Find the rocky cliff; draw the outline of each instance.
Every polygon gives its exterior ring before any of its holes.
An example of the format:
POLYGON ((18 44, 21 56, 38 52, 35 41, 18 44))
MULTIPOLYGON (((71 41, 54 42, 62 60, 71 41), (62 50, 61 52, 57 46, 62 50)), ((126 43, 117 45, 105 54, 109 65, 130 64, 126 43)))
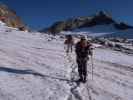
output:
POLYGON ((8 7, 7 5, 3 4, 0 3, 0 20, 7 24, 7 26, 21 29, 22 30, 27 30, 27 27, 23 22, 19 16, 17 16, 16 12, 8 7))

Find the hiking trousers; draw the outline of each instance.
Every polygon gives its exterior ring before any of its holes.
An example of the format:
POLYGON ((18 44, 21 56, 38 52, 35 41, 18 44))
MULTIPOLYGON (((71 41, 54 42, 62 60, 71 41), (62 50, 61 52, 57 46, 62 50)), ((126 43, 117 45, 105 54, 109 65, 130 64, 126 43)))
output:
POLYGON ((73 46, 72 44, 67 44, 67 50, 66 51, 67 53, 72 52, 73 46))
POLYGON ((79 76, 82 81, 86 81, 87 73, 87 59, 85 58, 80 59, 82 58, 78 59, 77 58, 78 70, 79 76))

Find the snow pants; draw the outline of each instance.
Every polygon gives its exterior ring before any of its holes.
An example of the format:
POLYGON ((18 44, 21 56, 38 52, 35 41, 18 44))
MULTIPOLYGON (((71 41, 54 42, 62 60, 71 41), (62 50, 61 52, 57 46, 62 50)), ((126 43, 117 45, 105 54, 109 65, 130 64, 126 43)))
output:
POLYGON ((77 58, 78 69, 78 73, 79 73, 80 80, 85 81, 86 81, 87 73, 87 59, 86 58, 82 58, 81 60, 81 58, 79 59, 77 58))
POLYGON ((72 52, 73 46, 72 44, 67 44, 66 51, 67 53, 72 52))

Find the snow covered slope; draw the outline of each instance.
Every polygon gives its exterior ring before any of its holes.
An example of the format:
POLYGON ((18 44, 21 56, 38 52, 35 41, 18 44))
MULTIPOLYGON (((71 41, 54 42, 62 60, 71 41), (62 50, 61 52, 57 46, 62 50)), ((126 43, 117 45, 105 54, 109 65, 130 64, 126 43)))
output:
POLYGON ((64 51, 63 40, 58 37, 55 37, 47 35, 42 35, 39 33, 31 33, 19 31, 16 29, 12 29, 4 25, 0 25, 0 44, 1 42, 0 49, 0 100, 133 100, 133 79, 132 81, 133 73, 133 56, 126 55, 119 52, 109 50, 109 49, 96 48, 94 51, 94 78, 92 82, 91 77, 91 61, 89 61, 88 66, 88 80, 86 84, 76 84, 73 79, 78 79, 77 66, 75 60, 75 55, 73 52, 70 56, 66 56, 64 51))
POLYGON ((98 25, 93 27, 87 28, 82 28, 76 29, 72 31, 68 31, 66 32, 64 31, 60 33, 64 34, 85 34, 90 36, 94 36, 94 37, 106 35, 111 34, 118 31, 118 30, 115 29, 112 24, 110 25, 106 26, 108 25, 98 25))
POLYGON ((108 34, 105 34, 101 36, 103 37, 118 37, 130 39, 133 39, 133 29, 129 29, 121 31, 116 31, 112 33, 108 34))
POLYGON ((63 31, 59 33, 66 34, 84 34, 94 37, 117 37, 122 38, 133 39, 133 29, 121 30, 119 30, 115 28, 114 27, 111 23, 110 25, 98 25, 93 27, 87 28, 82 28, 76 29, 72 31, 65 31, 67 32, 63 31))

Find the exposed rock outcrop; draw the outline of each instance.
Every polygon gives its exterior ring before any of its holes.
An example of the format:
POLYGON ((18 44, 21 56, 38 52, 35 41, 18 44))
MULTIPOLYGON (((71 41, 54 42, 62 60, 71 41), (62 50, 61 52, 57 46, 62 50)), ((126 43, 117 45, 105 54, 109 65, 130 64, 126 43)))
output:
POLYGON ((11 9, 7 6, 1 3, 0 4, 0 20, 5 23, 6 23, 7 26, 21 29, 22 30, 27 30, 28 28, 27 27, 23 22, 19 16, 18 17, 15 11, 11 9))

